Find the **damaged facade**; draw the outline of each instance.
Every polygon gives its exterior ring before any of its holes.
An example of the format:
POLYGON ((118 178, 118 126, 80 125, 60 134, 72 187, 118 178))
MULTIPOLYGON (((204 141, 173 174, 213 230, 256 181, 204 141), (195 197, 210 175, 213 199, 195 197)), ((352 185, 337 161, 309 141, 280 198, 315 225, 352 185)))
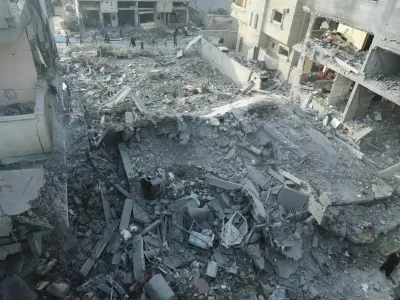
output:
POLYGON ((188 0, 173 0, 166 1, 162 0, 152 1, 140 0, 136 1, 118 0, 99 0, 95 1, 89 0, 77 0, 77 7, 85 26, 100 28, 98 27, 110 26, 114 27, 128 25, 137 27, 146 23, 155 23, 156 25, 179 26, 187 24, 188 20, 188 0))
POLYGON ((244 55, 247 59, 262 61, 268 69, 278 69, 282 74, 282 79, 287 80, 293 66, 297 65, 299 55, 292 50, 292 46, 298 43, 304 38, 307 28, 309 20, 309 16, 303 12, 303 0, 268 1, 256 0, 236 0, 232 5, 231 15, 239 21, 239 29, 236 50, 244 55))
POLYGON ((52 116, 50 108, 50 98, 54 96, 49 92, 49 83, 55 75, 55 61, 57 53, 46 10, 45 1, 10 2, 1 0, 0 53, 0 78, 0 134, 2 141, 0 148, 0 158, 3 158, 50 152, 52 148, 51 135, 51 122, 52 116))
MULTIPOLYGON (((368 110, 373 108, 378 102, 382 102, 381 108, 397 115, 399 102, 399 68, 400 52, 398 32, 398 21, 395 16, 400 11, 396 1, 386 1, 352 1, 351 5, 338 1, 331 1, 327 4, 317 1, 306 1, 305 14, 309 15, 308 29, 304 42, 295 46, 295 51, 301 56, 297 68, 292 72, 294 85, 302 90, 305 85, 298 85, 299 82, 316 87, 325 91, 323 95, 317 94, 307 97, 307 92, 303 91, 302 100, 305 106, 310 101, 313 108, 319 111, 327 111, 334 106, 339 112, 337 118, 339 123, 368 115, 368 110), (370 15, 374 15, 374 18, 363 18, 370 15), (329 72, 331 78, 325 78, 329 72), (316 79, 310 78, 316 75, 316 79)), ((372 118, 379 122, 381 111, 374 111, 372 118)))

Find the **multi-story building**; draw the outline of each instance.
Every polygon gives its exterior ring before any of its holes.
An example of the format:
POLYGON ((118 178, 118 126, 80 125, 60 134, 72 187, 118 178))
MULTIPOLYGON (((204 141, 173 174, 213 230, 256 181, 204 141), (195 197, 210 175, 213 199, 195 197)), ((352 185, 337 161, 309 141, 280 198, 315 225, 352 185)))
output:
POLYGON ((127 0, 75 0, 85 26, 93 27, 108 26, 121 26, 128 24, 135 26, 139 26, 144 23, 152 23, 173 26, 178 26, 187 24, 188 20, 188 6, 189 0, 139 0, 135 1, 127 0))
POLYGON ((51 127, 51 112, 49 103, 52 96, 48 91, 48 81, 52 80, 51 75, 55 76, 55 61, 57 57, 57 51, 50 25, 44 0, 26 1, 18 1, 0 0, 0 130, 0 159, 48 152, 52 150, 51 127))
POLYGON ((280 70, 284 79, 288 79, 290 74, 291 68, 296 65, 299 58, 292 49, 292 46, 298 43, 304 38, 309 21, 309 16, 303 12, 303 0, 237 0, 232 5, 231 15, 239 21, 239 28, 237 44, 237 51, 242 53, 249 59, 257 59, 265 62, 267 68, 280 70))
POLYGON ((399 25, 400 5, 398 0, 358 0, 348 1, 332 0, 328 1, 320 0, 306 0, 305 5, 305 12, 308 16, 309 22, 305 40, 293 48, 301 55, 296 70, 291 73, 294 85, 307 81, 315 81, 316 71, 320 70, 319 74, 331 73, 335 80, 328 96, 326 106, 334 105, 340 110, 342 121, 348 121, 355 117, 365 116, 372 102, 386 103, 394 111, 400 104, 400 36, 399 25))

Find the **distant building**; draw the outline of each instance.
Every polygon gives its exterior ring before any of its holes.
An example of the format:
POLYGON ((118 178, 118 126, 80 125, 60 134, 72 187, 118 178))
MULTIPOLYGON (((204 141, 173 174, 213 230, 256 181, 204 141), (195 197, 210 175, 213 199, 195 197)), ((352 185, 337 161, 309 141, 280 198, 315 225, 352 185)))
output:
POLYGON ((48 152, 52 150, 51 130, 52 114, 50 108, 50 99, 52 95, 48 91, 50 74, 55 74, 55 61, 57 57, 57 51, 47 14, 47 9, 44 1, 16 1, 12 3, 8 0, 0 0, 0 130, 0 159, 48 152))
POLYGON ((129 24, 133 26, 139 26, 144 23, 152 23, 173 26, 179 26, 187 24, 188 20, 188 4, 191 0, 158 0, 148 1, 140 0, 136 1, 118 0, 76 0, 84 25, 89 27, 110 26, 114 27, 129 24))
POLYGON ((204 12, 208 14, 217 14, 219 15, 230 14, 232 0, 192 0, 190 4, 190 6, 204 12))
POLYGON ((303 0, 236 0, 232 5, 231 15, 239 21, 239 28, 237 46, 237 51, 242 53, 249 59, 257 59, 265 62, 268 68, 280 70, 284 79, 288 79, 293 66, 297 64, 298 56, 292 50, 292 46, 298 43, 304 38, 309 21, 309 15, 305 14, 303 10, 303 0))

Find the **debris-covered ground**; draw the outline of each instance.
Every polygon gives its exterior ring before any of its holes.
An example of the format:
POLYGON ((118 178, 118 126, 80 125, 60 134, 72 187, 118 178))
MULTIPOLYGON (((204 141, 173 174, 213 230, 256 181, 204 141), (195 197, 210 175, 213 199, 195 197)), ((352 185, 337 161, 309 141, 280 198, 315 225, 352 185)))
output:
MULTIPOLYGON (((76 299, 173 299, 241 299, 268 300, 301 299, 392 299, 398 280, 396 275, 390 281, 378 270, 387 255, 399 248, 398 231, 400 208, 393 181, 388 183, 376 175, 383 167, 351 144, 339 130, 327 130, 320 117, 289 102, 285 91, 239 94, 240 88, 199 57, 194 47, 179 59, 175 56, 179 49, 172 46, 171 34, 158 31, 135 34, 146 36, 145 50, 129 49, 127 39, 121 43, 73 45, 69 50, 60 46, 61 65, 64 69, 63 80, 70 87, 71 97, 65 97, 65 106, 72 109, 72 117, 63 115, 60 119, 66 132, 66 176, 51 172, 46 177, 50 182, 60 177, 67 180, 69 228, 61 231, 57 225, 59 240, 47 239, 36 276, 28 281, 38 283, 36 290, 43 298, 51 295, 61 299, 66 296, 76 299), (90 152, 86 134, 88 125, 93 126, 98 134, 94 149, 90 152), (162 41, 168 36, 167 47, 162 41)), ((181 48, 194 37, 179 37, 181 48)), ((53 184, 44 189, 50 199, 53 184)))

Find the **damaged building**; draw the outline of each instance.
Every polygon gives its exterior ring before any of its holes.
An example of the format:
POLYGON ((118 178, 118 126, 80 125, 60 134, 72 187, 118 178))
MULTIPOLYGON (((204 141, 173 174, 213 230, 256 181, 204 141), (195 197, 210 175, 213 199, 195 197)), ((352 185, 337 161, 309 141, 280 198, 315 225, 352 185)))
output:
POLYGON ((354 1, 349 5, 332 1, 326 5, 319 1, 306 1, 305 13, 310 17, 305 42, 295 45, 294 49, 301 57, 296 69, 292 72, 294 87, 303 91, 301 98, 305 106, 310 105, 318 111, 329 111, 333 106, 337 111, 337 124, 366 116, 370 113, 372 120, 380 121, 384 110, 391 114, 398 115, 399 95, 399 70, 398 65, 400 50, 398 39, 398 22, 395 16, 399 10, 396 1, 354 1), (305 92, 303 87, 307 90, 307 86, 312 88, 310 92, 305 92), (367 15, 374 15, 374 18, 363 18, 367 15), (316 93, 320 89, 324 93, 316 93))
POLYGON ((239 29, 237 41, 236 50, 241 53, 249 60, 257 60, 263 62, 268 69, 277 69, 281 72, 283 80, 288 80, 292 67, 298 64, 299 54, 292 50, 293 45, 297 44, 304 38, 309 21, 309 16, 303 12, 303 0, 268 1, 258 0, 236 0, 232 5, 231 15, 239 21, 239 29))
POLYGON ((95 1, 91 0, 77 0, 76 5, 85 26, 98 28, 106 26, 113 27, 128 25, 139 27, 148 23, 157 25, 180 26, 187 24, 188 20, 188 0, 164 1, 165 0, 149 1, 140 0, 136 1, 118 0, 99 0, 95 1))
POLYGON ((1 71, 0 90, 0 134, 2 142, 0 148, 0 159, 49 152, 52 148, 52 134, 51 127, 52 113, 50 107, 51 99, 54 95, 48 90, 55 75, 55 61, 57 57, 57 52, 44 1, 22 2, 1 1, 0 51, 1 55, 0 60, 1 71))
MULTIPOLYGON (((79 13, 85 24, 75 31, 63 29, 64 13, 59 13, 54 25, 58 43, 54 49, 52 26, 44 1, 3 2, 16 18, 4 17, 3 30, 17 28, 18 18, 26 23, 18 35, 5 35, 13 46, 8 55, 5 79, 19 98, 18 89, 46 86, 50 151, 44 155, 23 154, 0 161, 0 299, 22 299, 60 299, 220 300, 224 299, 263 300, 388 300, 400 297, 400 272, 394 271, 389 280, 380 268, 387 258, 400 248, 400 144, 397 133, 400 125, 383 113, 379 116, 372 108, 390 104, 393 87, 377 92, 378 83, 395 83, 396 60, 392 60, 396 52, 395 29, 383 39, 379 34, 386 32, 364 21, 352 23, 347 18, 332 18, 338 3, 326 5, 321 1, 277 1, 237 0, 231 7, 239 22, 238 36, 220 35, 232 31, 229 23, 220 22, 217 29, 206 30, 193 23, 177 28, 168 13, 158 11, 157 4, 187 9, 187 1, 180 6, 168 1, 80 1, 79 13), (356 93, 361 107, 366 96, 359 86, 372 89, 376 88, 364 118, 357 118, 360 107, 352 106, 356 114, 344 123, 340 113, 348 104, 342 97, 356 93), (23 53, 31 58, 32 67, 25 61, 26 72, 12 59, 19 54, 19 42, 23 53), (143 26, 148 23, 167 20, 169 26, 143 26), (109 35, 100 31, 102 17, 109 35), (328 96, 336 104, 323 104, 328 96), (231 51, 237 47, 244 56, 231 51), (117 26, 124 25, 122 36, 117 26), (291 91, 286 81, 294 83, 291 91), (67 33, 69 42, 61 37, 67 33), (21 14, 12 13, 18 7, 21 14)), ((33 116, 37 119, 28 128, 12 129, 20 144, 32 136, 39 137, 40 116, 34 113, 23 114, 26 108, 23 103, 5 107, 3 118, 33 116)), ((361 0, 354 3, 366 12, 380 2, 361 5, 361 0)), ((204 5, 219 5, 220 1, 204 1, 204 5)))

